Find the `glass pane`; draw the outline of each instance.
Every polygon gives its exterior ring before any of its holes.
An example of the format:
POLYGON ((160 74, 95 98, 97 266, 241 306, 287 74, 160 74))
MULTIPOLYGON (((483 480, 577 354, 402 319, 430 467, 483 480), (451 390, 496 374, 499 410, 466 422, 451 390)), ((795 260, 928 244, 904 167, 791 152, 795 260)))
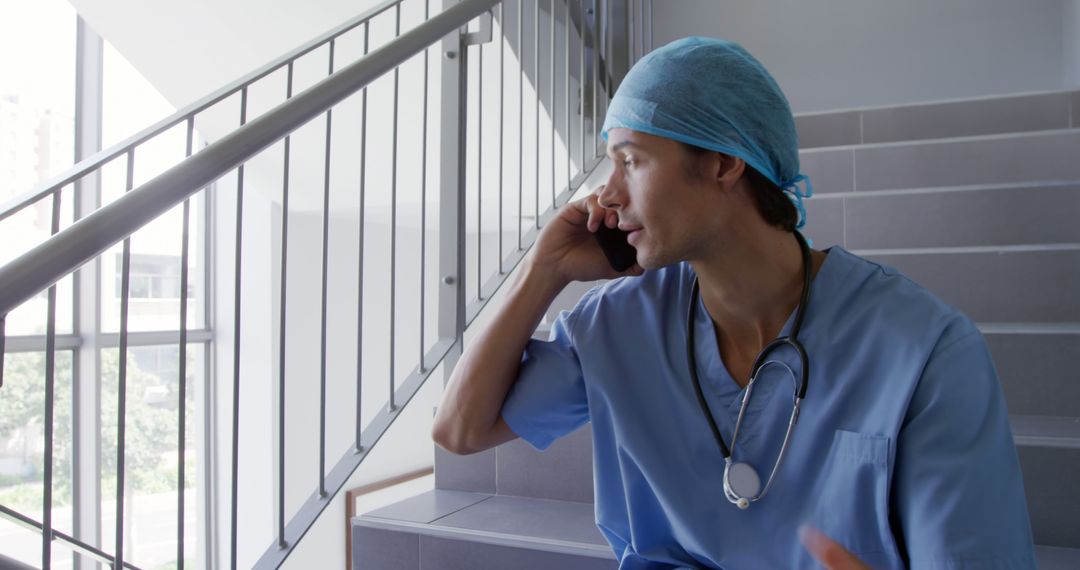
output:
POLYGON ((0 203, 29 191, 38 184, 60 173, 72 165, 74 152, 75 65, 76 13, 68 2, 61 0, 9 0, 4 3, 4 14, 18 16, 0 18, 0 181, 0 203))
MULTIPOLYGON (((25 194, 70 167, 74 159, 75 63, 76 12, 64 0, 13 0, 4 4, 4 14, 18 14, 18 17, 0 18, 0 181, 0 206, 25 194)), ((0 266, 42 242, 50 235, 52 200, 47 197, 0 223, 0 266)), ((6 333, 10 335, 43 334, 45 329, 45 298, 43 293, 9 314, 6 333)), ((57 327, 60 332, 71 331, 71 279, 62 282, 58 291, 57 327)), ((72 220, 71 191, 66 191, 63 197, 61 218, 66 226, 72 220)))
MULTIPOLYGON (((178 330, 180 325, 182 211, 177 207, 135 234, 131 242, 128 331, 149 331, 178 330)), ((192 200, 189 226, 188 293, 188 330, 199 329, 205 327, 205 236, 204 195, 200 194, 192 200)), ((102 330, 106 332, 118 332, 120 327, 120 309, 122 277, 122 245, 117 245, 101 256, 102 308, 101 312, 102 330)))
MULTIPOLYGON (((135 233, 131 240, 131 261, 130 298, 128 331, 176 330, 180 327, 180 273, 182 234, 182 205, 178 205, 135 233)), ((175 108, 107 41, 104 46, 103 97, 103 129, 104 147, 117 143, 175 112, 175 108)), ((205 254, 205 193, 199 193, 191 201, 189 232, 189 296, 188 329, 205 327, 205 254)), ((133 185, 138 187, 186 157, 186 124, 181 123, 136 148, 133 185)), ((120 327, 121 246, 118 245, 102 256, 102 331, 117 332, 120 327)), ((124 194, 127 186, 127 159, 123 156, 106 167, 102 174, 102 203, 107 204, 124 194)), ((193 143, 193 153, 203 142, 196 131, 193 143)))
MULTIPOLYGON (((39 522, 42 518, 43 508, 45 397, 45 354, 41 352, 9 353, 4 357, 5 373, 4 384, 0 391, 0 503, 39 522)), ((72 384, 71 380, 72 354, 66 351, 57 353, 55 367, 52 518, 55 529, 72 535, 72 439, 71 418, 72 384)), ((41 535, 5 521, 0 527, 0 552, 37 567, 41 565, 41 535)), ((53 544, 53 568, 70 568, 72 564, 70 550, 53 544)))
MULTIPOLYGON (((125 559, 142 568, 172 567, 176 560, 178 538, 177 527, 179 478, 178 442, 179 418, 179 348, 175 345, 129 347, 127 374, 124 513, 125 559)), ((101 487, 102 495, 101 526, 104 549, 110 553, 115 546, 116 510, 116 472, 118 384, 118 349, 101 350, 101 430, 101 487)), ((198 516, 205 516, 196 500, 199 434, 198 425, 204 413, 197 405, 204 381, 205 344, 189 344, 186 380, 187 389, 184 475, 185 524, 185 566, 195 567, 198 535, 196 521, 198 516)))

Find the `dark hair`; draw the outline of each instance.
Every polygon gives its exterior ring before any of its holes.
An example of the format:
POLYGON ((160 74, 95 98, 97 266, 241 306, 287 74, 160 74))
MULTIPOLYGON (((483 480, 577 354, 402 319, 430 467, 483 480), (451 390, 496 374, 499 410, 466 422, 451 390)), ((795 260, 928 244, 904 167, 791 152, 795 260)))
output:
MULTIPOLYGON (((766 223, 790 232, 794 232, 798 221, 798 213, 794 205, 781 189, 756 169, 747 164, 744 173, 750 186, 753 190, 753 196, 758 211, 766 223)), ((712 151, 684 143, 680 143, 687 151, 690 159, 686 165, 687 175, 691 178, 699 178, 700 174, 697 159, 712 151)))

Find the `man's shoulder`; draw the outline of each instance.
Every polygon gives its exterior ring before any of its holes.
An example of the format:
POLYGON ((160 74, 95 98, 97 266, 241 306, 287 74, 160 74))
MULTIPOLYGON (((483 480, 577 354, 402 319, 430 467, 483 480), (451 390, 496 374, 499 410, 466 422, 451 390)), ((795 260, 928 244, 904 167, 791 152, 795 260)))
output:
POLYGON ((654 309, 669 304, 689 295, 693 279, 693 275, 687 263, 681 262, 657 269, 645 271, 642 275, 617 278, 597 285, 588 291, 582 298, 582 303, 589 304, 594 310, 606 310, 612 307, 618 307, 622 310, 633 307, 654 309))
POLYGON ((837 312, 836 318, 864 319, 876 325, 872 328, 899 341, 898 334, 908 330, 919 338, 933 337, 942 340, 941 336, 966 335, 976 331, 975 325, 964 313, 941 298, 935 293, 894 267, 876 260, 868 259, 839 248, 835 248, 829 255, 838 255, 847 266, 845 273, 831 288, 835 298, 832 304, 837 312))

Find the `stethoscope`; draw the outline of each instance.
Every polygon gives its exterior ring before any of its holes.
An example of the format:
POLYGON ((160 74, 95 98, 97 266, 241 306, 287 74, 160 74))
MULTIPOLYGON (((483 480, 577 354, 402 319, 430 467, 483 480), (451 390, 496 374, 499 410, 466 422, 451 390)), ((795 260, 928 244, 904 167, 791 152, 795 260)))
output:
POLYGON ((795 388, 793 407, 783 443, 765 486, 761 487, 761 479, 754 467, 745 462, 734 462, 731 451, 723 440, 703 393, 697 372, 694 343, 694 320, 699 294, 699 284, 696 276, 693 284, 687 318, 687 353, 688 363, 697 398, 725 460, 723 487, 726 498, 741 509, 747 509, 751 503, 762 499, 771 487, 782 462, 807 389, 809 364, 805 348, 797 339, 803 321, 811 287, 811 261, 809 245, 797 230, 795 236, 802 252, 804 275, 802 292, 793 327, 789 335, 777 338, 768 344, 757 357, 751 370, 751 376, 744 393, 732 437, 732 448, 736 445, 739 432, 752 391, 760 370, 769 365, 778 365, 791 370, 786 364, 778 360, 767 360, 770 353, 783 346, 791 346, 797 353, 801 361, 800 382, 795 388))

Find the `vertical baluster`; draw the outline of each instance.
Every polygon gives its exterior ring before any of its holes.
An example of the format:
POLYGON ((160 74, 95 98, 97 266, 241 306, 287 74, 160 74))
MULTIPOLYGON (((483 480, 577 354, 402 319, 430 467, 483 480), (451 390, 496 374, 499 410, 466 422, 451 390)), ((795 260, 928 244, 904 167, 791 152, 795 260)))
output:
MULTIPOLYGON (((56 286, 55 284, 48 289, 45 378, 44 461, 42 534, 42 568, 47 569, 51 568, 51 545, 53 538, 52 513, 52 487, 54 462, 53 451, 54 429, 55 382, 56 286)), ((61 188, 52 192, 51 235, 59 233, 60 217, 61 188)))
MULTIPOLYGON (((181 263, 179 344, 178 385, 178 483, 177 504, 178 508, 177 523, 178 538, 177 543, 177 569, 184 570, 184 521, 185 503, 184 499, 186 440, 186 369, 187 345, 188 279, 190 199, 185 199, 182 212, 181 263)), ((192 153, 194 133, 194 115, 187 120, 185 157, 190 157, 192 153)))
MULTIPOLYGON (((116 489, 116 514, 114 568, 118 570, 124 567, 124 487, 125 483, 126 411, 127 358, 128 338, 128 317, 130 285, 130 236, 123 241, 121 287, 121 308, 119 343, 118 406, 116 489)), ((127 170, 126 191, 133 189, 134 168, 134 147, 127 152, 127 170)))
POLYGON ((645 56, 645 0, 637 0, 637 11, 633 21, 637 23, 637 31, 634 36, 636 39, 637 52, 636 63, 645 56))
POLYGON ((556 31, 555 12, 557 5, 557 0, 551 0, 549 12, 550 16, 550 27, 549 72, 550 78, 549 97, 550 111, 549 115, 551 128, 550 149, 550 167, 552 210, 556 205, 556 188, 555 171, 556 173, 555 147, 556 129, 555 124, 557 113, 555 98, 555 66, 556 52, 555 48, 556 38, 556 31))
POLYGON ((477 137, 478 141, 477 158, 477 227, 477 278, 476 283, 478 300, 482 300, 482 246, 483 242, 482 235, 482 204, 483 182, 483 119, 484 115, 483 98, 483 43, 477 44, 478 64, 477 97, 478 101, 477 112, 478 124, 477 137))
POLYGON ((519 112, 518 175, 518 186, 519 190, 518 203, 518 224, 517 247, 518 252, 522 249, 523 196, 523 177, 524 171, 523 142, 524 100, 523 96, 524 62, 523 21, 523 12, 525 8, 525 0, 518 0, 517 28, 519 70, 519 103, 518 108, 519 112))
POLYGON ((598 69, 600 60, 599 56, 600 46, 600 14, 598 0, 593 0, 593 41, 592 82, 591 86, 592 98, 592 119, 593 131, 591 157, 597 156, 599 146, 598 135, 599 130, 598 119, 598 89, 599 73, 598 69))
MULTIPOLYGON (((426 265, 426 189, 427 167, 428 121, 429 57, 429 48, 424 48, 424 69, 422 107, 422 146, 421 169, 421 233, 420 288, 420 318, 419 369, 421 373, 426 372, 425 361, 425 315, 426 307, 425 303, 426 265)), ((424 22, 428 21, 430 17, 430 0, 425 0, 424 22)))
POLYGON ((564 41, 565 55, 564 59, 565 69, 564 82, 565 80, 565 90, 564 105, 565 115, 564 119, 565 133, 564 140, 566 148, 566 162, 567 184, 566 188, 569 193, 571 182, 571 145, 572 138, 571 131, 570 94, 571 65, 570 52, 570 36, 572 20, 570 0, 566 0, 566 7, 564 29, 564 41))
MULTIPOLYGON (((362 125, 361 134, 360 167, 359 204, 358 275, 357 358, 355 446, 356 453, 362 452, 364 448, 362 438, 363 427, 362 416, 363 336, 364 278, 365 215, 366 171, 366 148, 368 125, 367 115, 368 105, 368 88, 364 87, 362 91, 362 125)), ((368 55, 370 32, 370 21, 364 21, 364 32, 363 55, 368 55)))
MULTIPOLYGON (((289 176, 291 138, 287 136, 284 140, 284 150, 281 257, 280 292, 279 370, 278 403, 279 420, 278 424, 278 452, 279 456, 278 473, 279 484, 278 489, 278 517, 277 524, 278 543, 280 548, 287 547, 285 536, 285 507, 284 503, 285 493, 285 441, 286 349, 286 323, 287 279, 289 176)), ((287 67, 287 99, 291 99, 293 86, 294 63, 290 62, 287 67)))
POLYGON ((535 181, 534 185, 535 193, 534 226, 538 231, 540 227, 540 209, 539 205, 540 181, 540 114, 541 100, 539 74, 539 42, 540 0, 533 0, 534 6, 534 24, 533 28, 534 40, 533 64, 535 115, 535 156, 534 167, 535 181))
MULTIPOLYGON (((390 366, 389 371, 390 386, 388 410, 393 411, 397 409, 395 398, 395 358, 396 330, 396 276, 397 190, 398 127, 399 85, 400 65, 394 71, 393 124, 393 143, 392 147, 391 184, 392 199, 391 208, 391 229, 390 308, 390 366)), ((395 6, 395 38, 400 37, 401 3, 395 6)))
POLYGON ((648 43, 649 49, 651 52, 654 48, 653 27, 653 0, 649 0, 648 3, 648 43))
POLYGON ((3 385, 5 355, 5 340, 6 342, 5 325, 6 315, 0 315, 0 389, 3 385))
MULTIPOLYGON (((241 267, 244 178, 244 165, 240 164, 237 171, 237 195, 236 204, 234 304, 233 374, 231 474, 230 537, 230 570, 237 570, 238 497, 238 471, 240 392, 240 379, 241 289, 241 267)), ((246 124, 248 89, 246 85, 241 91, 240 125, 246 124)))
MULTIPOLYGON (((503 275, 503 208, 504 168, 504 136, 505 130, 504 126, 505 86, 504 80, 506 35, 505 30, 506 23, 505 16, 505 1, 499 4, 500 24, 500 64, 499 83, 500 87, 499 122, 499 150, 498 221, 498 274, 503 275)), ((0 330, 0 336, 2 336, 2 330, 0 330)))
POLYGON ((585 0, 578 0, 580 8, 579 33, 580 42, 579 51, 579 92, 580 96, 579 113, 580 170, 583 174, 586 162, 585 145, 585 115, 586 93, 585 95, 586 81, 585 77, 586 71, 585 59, 586 43, 586 36, 587 32, 585 0))
MULTIPOLYGON (((326 411, 327 325, 329 225, 331 141, 332 125, 332 109, 327 109, 326 114, 324 168, 324 189, 323 204, 321 310, 320 395, 319 463, 318 490, 320 498, 325 496, 326 411)), ((330 39, 329 46, 328 76, 334 74, 335 39, 330 39)))
POLYGON ((614 9, 612 0, 606 0, 605 5, 606 9, 604 30, 607 43, 604 71, 605 95, 603 99, 604 107, 604 113, 605 119, 609 107, 609 103, 612 96, 613 86, 614 44, 613 15, 614 9))

